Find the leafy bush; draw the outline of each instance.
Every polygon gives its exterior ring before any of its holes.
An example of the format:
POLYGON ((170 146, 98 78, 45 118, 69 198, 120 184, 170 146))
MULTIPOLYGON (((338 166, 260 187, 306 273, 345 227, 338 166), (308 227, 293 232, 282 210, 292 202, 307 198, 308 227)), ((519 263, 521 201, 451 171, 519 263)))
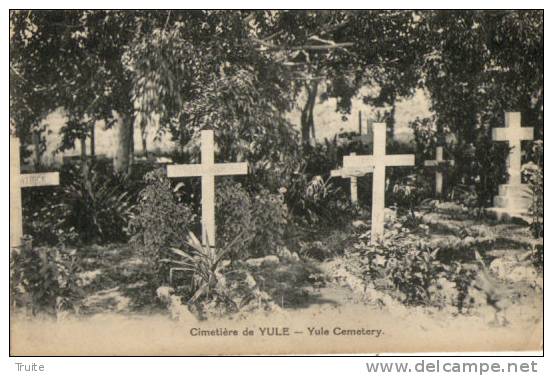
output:
POLYGON ((419 223, 416 216, 415 209, 418 205, 422 203, 424 199, 430 197, 431 193, 431 189, 429 181, 419 174, 411 174, 398 181, 393 187, 392 202, 400 207, 399 208, 407 209, 409 214, 405 223, 407 225, 413 227, 418 225, 419 223))
POLYGON ((77 178, 68 185, 63 187, 62 203, 65 213, 65 222, 74 226, 82 241, 114 242, 126 240, 126 231, 132 205, 132 201, 126 187, 124 178, 116 175, 103 176, 91 169, 88 179, 77 178))
POLYGON ((307 174, 301 173, 296 173, 291 180, 289 186, 285 187, 285 201, 290 212, 298 223, 312 225, 326 225, 330 224, 337 225, 337 220, 350 217, 354 211, 350 201, 343 190, 338 187, 329 178, 325 180, 322 176, 318 175, 311 178, 307 174))
POLYGON ((63 190, 59 187, 52 189, 40 188, 35 190, 32 196, 23 196, 24 233, 29 234, 36 245, 49 245, 53 246, 58 245, 75 243, 78 237, 77 229, 67 221, 67 208, 63 201, 63 190))
POLYGON ((347 254, 352 258, 352 262, 361 262, 360 268, 362 276, 366 284, 376 289, 385 291, 404 304, 411 305, 436 306, 442 308, 448 306, 455 306, 460 311, 465 307, 468 291, 474 279, 474 274, 458 261, 442 262, 440 255, 442 250, 439 246, 433 248, 421 241, 419 236, 414 236, 408 229, 398 224, 401 231, 391 231, 381 243, 375 245, 358 242, 347 254))
POLYGON ((172 272, 179 270, 191 276, 189 285, 184 287, 189 288, 188 303, 193 304, 197 303, 201 298, 210 299, 215 295, 226 302, 227 298, 224 289, 221 288, 221 272, 223 258, 228 254, 229 248, 224 248, 205 246, 197 239, 193 233, 189 231, 187 240, 184 242, 187 247, 185 251, 180 249, 171 247, 169 250, 173 257, 160 259, 161 262, 166 263, 170 265, 170 283, 173 279, 172 272))
POLYGON ((33 315, 43 313, 55 315, 65 311, 79 312, 79 304, 85 294, 80 286, 78 274, 81 270, 80 263, 75 251, 69 252, 63 248, 42 248, 34 247, 27 241, 22 247, 12 250, 10 262, 10 290, 11 308, 23 307, 33 315))
POLYGON ((146 174, 144 178, 146 184, 143 190, 139 193, 138 202, 132 211, 129 223, 129 230, 132 235, 130 241, 132 245, 140 254, 152 269, 152 272, 158 274, 160 266, 159 261, 162 256, 162 251, 169 247, 181 247, 187 242, 187 230, 197 225, 197 217, 189 207, 176 202, 170 182, 161 168, 146 174))
POLYGON ((241 184, 223 180, 217 187, 216 198, 217 246, 222 247, 230 247, 229 251, 232 259, 241 259, 266 255, 275 252, 278 247, 284 244, 286 227, 288 222, 287 217, 288 213, 281 194, 274 194, 264 189, 256 193, 250 193, 243 188, 241 184))
POLYGON ((43 188, 34 190, 32 195, 24 195, 24 200, 25 232, 33 236, 35 243, 52 245, 73 243, 79 240, 83 242, 97 242, 104 243, 108 242, 125 241, 128 220, 134 199, 133 191, 129 185, 129 179, 114 173, 112 168, 99 164, 95 164, 90 167, 87 180, 83 178, 77 166, 64 166, 60 174, 61 186, 53 188, 43 188))
MULTIPOLYGON (((246 263, 242 262, 230 263, 228 259, 229 254, 233 247, 233 242, 228 243, 228 247, 206 247, 190 232, 185 249, 170 248, 168 257, 160 260, 168 265, 171 275, 170 282, 175 285, 177 294, 185 301, 189 308, 202 318, 210 316, 224 316, 244 310, 255 310, 261 308, 269 309, 274 306, 270 295, 259 288, 246 263), (185 277, 175 284, 177 272, 184 273, 185 277)), ((253 271, 259 271, 256 266, 253 271)), ((235 238, 236 242, 240 237, 235 238)))
POLYGON ((416 161, 419 162, 430 159, 434 159, 435 155, 435 149, 438 143, 435 122, 433 118, 425 118, 421 119, 417 117, 413 122, 409 122, 409 126, 413 131, 413 142, 415 145, 416 161))
POLYGON ((531 231, 534 237, 543 237, 544 233, 543 217, 544 215, 544 177, 543 158, 544 152, 543 145, 543 141, 535 141, 532 148, 532 153, 535 161, 524 164, 522 169, 523 179, 529 184, 532 201, 530 212, 532 219, 530 226, 531 231))
POLYGON ((431 298, 429 291, 430 286, 439 278, 440 274, 443 270, 442 265, 436 259, 437 250, 430 249, 422 244, 415 245, 410 248, 399 246, 395 243, 392 243, 375 246, 367 255, 367 264, 366 276, 368 280, 388 279, 397 290, 398 296, 403 303, 415 305, 422 304, 426 305, 430 304, 431 298))
POLYGON ((493 196, 497 194, 498 185, 505 183, 508 176, 505 163, 509 150, 507 143, 494 142, 490 137, 489 130, 483 127, 477 130, 476 140, 474 144, 469 144, 459 143, 453 150, 453 155, 456 162, 455 166, 451 169, 450 178, 453 187, 452 192, 452 196, 460 203, 468 207, 479 208, 489 207, 492 203, 493 196))

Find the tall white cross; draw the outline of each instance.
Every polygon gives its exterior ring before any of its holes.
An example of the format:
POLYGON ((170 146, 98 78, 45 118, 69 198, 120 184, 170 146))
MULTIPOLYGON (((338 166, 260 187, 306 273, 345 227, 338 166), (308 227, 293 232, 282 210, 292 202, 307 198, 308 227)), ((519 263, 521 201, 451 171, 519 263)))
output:
POLYGON ((385 190, 385 168, 388 166, 413 166, 415 162, 415 158, 413 154, 405 155, 386 155, 386 127, 385 123, 373 123, 373 155, 355 156, 345 156, 343 165, 346 171, 351 169, 373 167, 372 213, 371 230, 371 242, 375 242, 382 238, 384 226, 385 190))
POLYGON ((18 138, 11 136, 10 139, 10 247, 17 247, 21 246, 23 233, 22 211, 21 188, 43 186, 54 186, 59 185, 59 172, 54 172, 23 174, 20 173, 20 142, 18 138))
POLYGON ((215 176, 228 175, 244 175, 248 173, 248 163, 229 163, 215 164, 214 159, 215 151, 213 130, 203 130, 201 133, 201 164, 183 165, 167 165, 167 176, 171 178, 201 176, 202 233, 202 241, 204 245, 215 246, 215 235, 216 231, 215 216, 215 176))
POLYGON ((443 171, 444 167, 449 166, 454 166, 454 160, 443 160, 443 146, 436 146, 436 160, 425 160, 423 165, 430 167, 435 167, 435 192, 437 196, 441 196, 443 189, 443 171))
POLYGON ((521 184, 521 140, 533 140, 533 127, 521 127, 521 116, 520 112, 505 112, 505 128, 492 128, 492 139, 495 141, 508 141, 511 149, 508 156, 507 165, 509 176, 508 184, 521 184))

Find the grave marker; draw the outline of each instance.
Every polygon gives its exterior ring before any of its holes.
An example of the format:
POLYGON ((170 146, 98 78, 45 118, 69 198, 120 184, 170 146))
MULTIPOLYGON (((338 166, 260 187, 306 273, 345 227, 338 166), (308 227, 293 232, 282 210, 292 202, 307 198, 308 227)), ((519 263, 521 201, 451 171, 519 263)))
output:
POLYGON ((215 164, 214 159, 215 151, 213 130, 201 130, 201 164, 179 165, 167 165, 167 176, 170 178, 201 176, 201 180, 202 230, 202 241, 204 245, 215 246, 215 225, 215 176, 230 175, 246 175, 248 172, 248 163, 227 163, 215 164))
POLYGON ((531 204, 531 200, 528 194, 528 188, 527 184, 522 184, 521 177, 521 160, 522 154, 521 141, 526 140, 533 140, 533 127, 521 127, 521 116, 520 112, 505 112, 505 127, 501 128, 492 128, 492 139, 495 141, 507 141, 510 147, 510 151, 507 160, 507 168, 509 176, 507 184, 503 184, 499 186, 499 195, 494 197, 494 208, 489 208, 491 212, 495 213, 497 217, 524 216, 531 204))
POLYGON ((424 165, 428 167, 435 167, 435 192, 437 196, 441 196, 443 191, 443 174, 445 169, 449 166, 454 166, 454 160, 443 160, 443 146, 436 146, 436 160, 428 160, 424 161, 424 165))
POLYGON ((11 136, 10 139, 10 248, 21 246, 23 233, 22 214, 21 188, 29 187, 48 186, 55 186, 59 185, 59 172, 54 172, 23 174, 20 173, 20 142, 18 138, 11 136))
POLYGON ((353 169, 373 167, 372 215, 371 228, 371 242, 373 243, 381 239, 383 233, 384 223, 385 191, 385 170, 387 166, 413 166, 415 162, 414 155, 410 154, 398 155, 386 155, 386 127, 385 123, 373 123, 373 155, 351 156, 345 156, 343 164, 346 171, 353 169))
MULTIPOLYGON (((350 191, 351 201, 354 205, 358 203, 358 191, 357 178, 365 175, 373 171, 372 166, 360 166, 353 168, 347 169, 343 168, 335 170, 331 170, 330 176, 335 177, 339 177, 347 179, 350 178, 350 191)), ((349 156, 355 156, 357 153, 350 153, 349 156)))

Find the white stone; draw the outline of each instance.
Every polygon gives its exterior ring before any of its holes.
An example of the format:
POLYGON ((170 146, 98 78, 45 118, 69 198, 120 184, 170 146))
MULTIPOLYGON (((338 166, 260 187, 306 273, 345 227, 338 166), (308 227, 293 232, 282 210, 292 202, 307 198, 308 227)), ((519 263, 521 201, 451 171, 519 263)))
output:
POLYGON ((495 141, 508 141, 510 150, 507 160, 507 168, 509 176, 508 183, 499 186, 499 194, 495 196, 493 202, 495 206, 487 211, 499 219, 524 216, 531 204, 528 186, 521 183, 521 160, 522 156, 521 141, 533 139, 533 127, 521 127, 521 114, 518 112, 505 112, 505 127, 492 129, 492 139, 495 141))
POLYGON ((537 278, 537 274, 536 269, 529 265, 522 265, 514 268, 508 276, 508 280, 515 282, 525 282, 530 284, 534 284, 537 278))
POLYGON ((268 266, 277 265, 280 263, 280 259, 275 255, 268 255, 268 256, 257 258, 252 258, 245 261, 247 265, 253 267, 268 266))

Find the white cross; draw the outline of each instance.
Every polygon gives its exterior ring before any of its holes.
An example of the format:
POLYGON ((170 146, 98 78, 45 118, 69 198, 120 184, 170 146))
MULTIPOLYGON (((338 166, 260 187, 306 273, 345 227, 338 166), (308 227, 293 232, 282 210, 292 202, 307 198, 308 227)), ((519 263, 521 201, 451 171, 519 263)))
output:
POLYGON ((371 242, 375 242, 382 238, 384 225, 385 189, 385 168, 388 166, 413 166, 415 162, 414 155, 386 155, 386 127, 385 123, 373 123, 373 155, 355 156, 345 156, 343 165, 346 171, 357 168, 364 168, 373 167, 372 213, 371 230, 371 242))
POLYGON ((10 247, 17 247, 21 246, 23 233, 22 211, 21 188, 43 186, 54 186, 59 185, 59 176, 58 172, 54 172, 23 174, 20 173, 20 142, 18 138, 11 136, 10 139, 10 247))
POLYGON ((202 231, 202 241, 204 245, 215 246, 215 228, 215 176, 228 175, 244 175, 248 173, 248 163, 231 163, 215 164, 214 159, 215 152, 214 141, 214 134, 212 130, 203 130, 201 133, 201 164, 183 165, 167 165, 167 176, 171 178, 201 176, 202 231))
POLYGON ((492 139, 495 141, 508 141, 511 149, 507 161, 507 167, 509 175, 509 179, 508 184, 521 184, 521 140, 533 140, 533 127, 521 127, 521 116, 520 112, 505 112, 505 128, 492 128, 492 139))
POLYGON ((454 160, 443 160, 443 146, 436 146, 436 160, 425 160, 423 165, 430 167, 435 167, 435 192, 437 196, 441 196, 443 189, 443 174, 442 169, 446 166, 454 166, 454 160))
MULTIPOLYGON (((331 170, 330 176, 335 177, 339 177, 347 179, 350 178, 350 189, 351 201, 354 205, 358 203, 358 191, 357 178, 373 171, 373 166, 356 166, 358 167, 347 169, 343 168, 335 170, 331 170)), ((352 156, 356 156, 356 153, 353 152, 348 155, 352 156)))

